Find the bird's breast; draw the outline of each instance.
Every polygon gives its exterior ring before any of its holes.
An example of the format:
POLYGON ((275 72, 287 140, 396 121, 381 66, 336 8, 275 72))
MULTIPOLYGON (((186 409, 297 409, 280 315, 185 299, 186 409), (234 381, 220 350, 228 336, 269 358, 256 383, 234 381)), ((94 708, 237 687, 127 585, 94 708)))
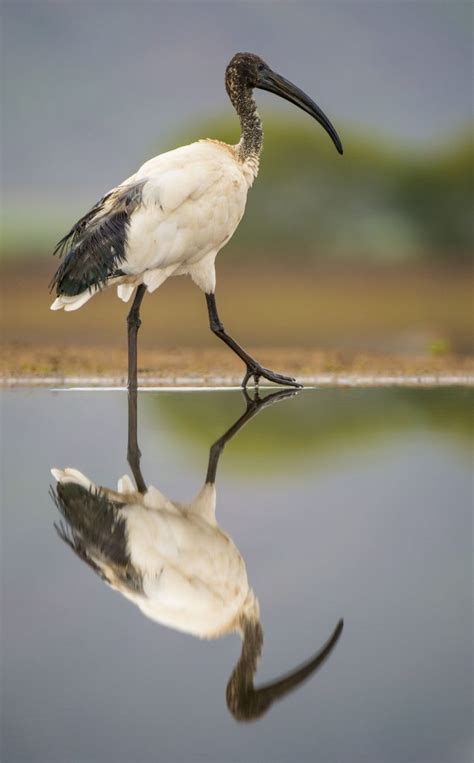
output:
POLYGON ((168 168, 157 173, 148 179, 143 189, 143 203, 131 217, 126 246, 126 263, 121 267, 126 273, 137 274, 149 269, 194 264, 211 252, 217 252, 232 236, 244 213, 248 187, 242 168, 224 154, 224 158, 215 156, 180 167, 168 168))
POLYGON ((248 593, 248 581, 244 562, 238 550, 229 537, 220 529, 199 518, 166 511, 152 511, 139 507, 123 510, 127 518, 127 546, 133 566, 138 570, 143 581, 143 596, 136 597, 136 602, 145 615, 163 624, 202 637, 210 637, 221 632, 234 620, 248 593))

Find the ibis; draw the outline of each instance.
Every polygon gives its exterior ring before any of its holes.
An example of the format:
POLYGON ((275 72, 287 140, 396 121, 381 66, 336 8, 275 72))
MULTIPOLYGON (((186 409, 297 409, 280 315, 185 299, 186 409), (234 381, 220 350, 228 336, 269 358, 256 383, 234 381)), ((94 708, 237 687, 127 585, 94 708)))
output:
POLYGON ((339 621, 331 636, 317 653, 293 671, 261 687, 254 687, 254 678, 263 643, 263 634, 257 597, 249 584, 244 560, 231 538, 217 523, 215 483, 219 459, 227 442, 262 409, 294 394, 295 390, 281 390, 261 399, 247 397, 246 411, 210 448, 205 482, 191 502, 171 500, 153 486, 147 486, 141 472, 136 430, 136 395, 129 398, 129 429, 128 458, 135 482, 127 475, 119 479, 117 490, 97 486, 75 468, 51 469, 57 483, 51 494, 63 518, 56 526, 59 535, 87 565, 110 586, 138 607, 144 615, 161 624, 203 639, 214 639, 232 633, 240 634, 242 641, 241 653, 228 682, 226 696, 228 709, 237 721, 249 721, 261 717, 277 699, 281 699, 315 673, 334 649, 343 629, 343 620, 339 621))
POLYGON ((241 385, 245 387, 252 378, 257 385, 261 377, 276 384, 298 387, 296 380, 265 368, 239 345, 225 329, 217 311, 215 261, 217 253, 230 239, 244 214, 247 194, 258 173, 263 141, 263 131, 253 94, 255 88, 271 92, 292 103, 312 116, 328 133, 340 154, 344 151, 338 134, 327 117, 312 99, 288 80, 276 73, 258 55, 238 52, 226 67, 225 82, 227 93, 240 120, 241 136, 236 146, 212 139, 204 139, 162 154, 147 161, 131 176, 105 194, 71 229, 59 242, 54 252, 64 257, 51 282, 57 296, 50 309, 70 311, 80 308, 92 297, 108 286, 117 285, 118 296, 126 302, 135 295, 128 316, 128 387, 137 386, 137 335, 140 324, 140 307, 146 291, 153 293, 168 277, 187 274, 205 294, 211 331, 242 359, 246 369, 241 385))

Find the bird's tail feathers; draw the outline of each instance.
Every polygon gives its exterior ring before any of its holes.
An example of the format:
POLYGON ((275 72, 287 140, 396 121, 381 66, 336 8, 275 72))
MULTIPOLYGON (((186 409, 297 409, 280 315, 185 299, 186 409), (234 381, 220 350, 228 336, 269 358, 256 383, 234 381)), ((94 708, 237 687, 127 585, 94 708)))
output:
POLYGON ((80 485, 88 490, 95 487, 91 481, 83 473, 76 469, 68 467, 64 469, 52 468, 51 473, 58 482, 65 484, 72 483, 80 485))
POLYGON ((68 312, 76 310, 80 308, 101 289, 94 287, 74 296, 70 296, 62 295, 57 297, 51 305, 50 309, 54 311, 62 309, 68 312))
POLYGON ((129 301, 136 288, 136 284, 131 284, 125 283, 117 286, 117 294, 118 298, 125 302, 125 303, 129 301))

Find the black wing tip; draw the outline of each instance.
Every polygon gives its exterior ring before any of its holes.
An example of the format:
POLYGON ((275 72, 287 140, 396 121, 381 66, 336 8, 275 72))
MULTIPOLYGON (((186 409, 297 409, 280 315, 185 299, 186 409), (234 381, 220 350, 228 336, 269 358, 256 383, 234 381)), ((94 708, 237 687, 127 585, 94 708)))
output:
POLYGON ((50 293, 55 287, 57 295, 75 296, 88 290, 105 288, 110 277, 114 277, 126 257, 126 245, 130 216, 141 202, 143 188, 147 179, 145 178, 138 182, 119 187, 106 194, 94 207, 75 223, 71 229, 56 245, 52 255, 66 255, 49 285, 50 293))
POLYGON ((59 254, 60 258, 63 254, 64 250, 68 241, 71 237, 72 235, 72 231, 68 233, 68 234, 58 241, 53 250, 52 255, 53 256, 55 256, 59 254))

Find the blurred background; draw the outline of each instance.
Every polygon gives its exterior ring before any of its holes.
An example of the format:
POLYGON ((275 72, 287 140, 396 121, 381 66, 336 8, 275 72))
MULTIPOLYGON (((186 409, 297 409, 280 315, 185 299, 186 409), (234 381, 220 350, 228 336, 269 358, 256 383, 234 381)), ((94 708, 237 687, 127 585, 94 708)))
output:
MULTIPOLYGON (((68 347, 123 349, 125 309, 112 290, 87 304, 79 313, 55 315, 49 311, 48 283, 58 263, 50 256, 56 242, 103 193, 135 171, 150 156, 204 136, 238 142, 238 123, 223 87, 225 65, 237 50, 257 52, 275 69, 310 94, 334 122, 346 150, 339 158, 327 135, 309 117, 268 93, 256 93, 266 133, 260 175, 249 195, 246 215, 232 241, 217 258, 218 296, 225 324, 246 345, 332 349, 426 355, 467 355, 473 350, 471 277, 473 140, 472 135, 472 6, 470 2, 367 2, 363 0, 315 2, 118 2, 105 0, 84 2, 3 2, 3 105, 2 334, 9 347, 21 348, 26 369, 30 350, 46 347, 60 353, 68 347)), ((191 282, 173 278, 144 304, 143 348, 216 347, 208 328, 204 298, 191 282)))

